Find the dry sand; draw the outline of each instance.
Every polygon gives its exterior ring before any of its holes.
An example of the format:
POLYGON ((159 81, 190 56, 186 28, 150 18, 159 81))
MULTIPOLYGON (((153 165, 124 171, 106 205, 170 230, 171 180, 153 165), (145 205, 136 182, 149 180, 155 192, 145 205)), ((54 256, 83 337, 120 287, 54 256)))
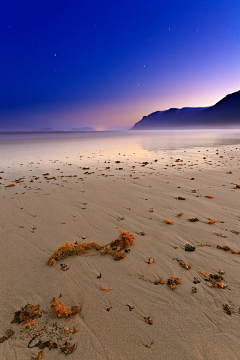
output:
POLYGON ((240 255, 218 249, 218 245, 240 251, 240 220, 239 203, 240 189, 235 186, 240 183, 239 145, 228 145, 159 151, 143 151, 139 146, 117 151, 102 145, 93 153, 90 144, 80 151, 76 143, 59 140, 40 140, 33 142, 1 144, 0 184, 0 224, 1 258, 0 337, 4 336, 7 329, 13 329, 14 335, 0 345, 0 359, 5 360, 23 360, 36 358, 41 349, 37 347, 28 348, 29 341, 35 337, 30 347, 40 341, 52 341, 59 345, 57 349, 43 349, 42 359, 64 359, 65 355, 59 349, 68 339, 78 347, 66 358, 70 359, 113 360, 164 359, 214 359, 218 360, 239 359, 240 305, 239 295, 240 283, 239 269, 240 255), (97 242, 104 245, 118 238, 120 230, 128 231, 136 237, 125 259, 116 262, 112 257, 93 250, 86 254, 67 258, 52 266, 45 264, 53 251, 66 242, 97 242), (33 327, 11 323, 16 312, 28 304, 39 304, 42 315, 33 327), (74 305, 82 307, 80 313, 68 319, 56 317, 51 310, 52 297, 59 299, 69 308, 74 305), (220 269, 224 271, 222 283, 226 288, 208 286, 218 283, 200 272, 216 275, 220 269), (171 276, 183 279, 174 291, 166 285, 171 276), (184 251, 186 243, 196 247, 194 252, 184 251), (181 266, 177 258, 192 266, 189 270, 181 266), (229 305, 231 316, 224 310, 223 304, 229 305), (59 264, 66 264, 69 269, 64 272, 59 264), (170 219, 174 224, 168 225, 164 219, 170 219), (164 284, 155 284, 159 279, 164 279, 164 284), (195 223, 187 218, 199 218, 195 223), (208 225, 209 218, 217 221, 208 225), (201 282, 194 284, 194 278, 198 278, 201 282), (101 292, 101 287, 110 290, 101 292), (150 257, 155 262, 149 263, 150 257), (192 292, 193 286, 198 291, 192 292))

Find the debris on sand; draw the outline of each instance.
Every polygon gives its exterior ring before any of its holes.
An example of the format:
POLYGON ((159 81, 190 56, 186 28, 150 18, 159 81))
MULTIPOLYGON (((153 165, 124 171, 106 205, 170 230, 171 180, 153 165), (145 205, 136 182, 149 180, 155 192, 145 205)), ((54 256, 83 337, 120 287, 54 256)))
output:
POLYGON ((176 289, 176 288, 178 284, 182 284, 182 279, 180 278, 176 278, 172 276, 171 278, 167 280, 167 284, 170 288, 171 289, 173 290, 176 289))
POLYGON ((168 219, 164 219, 165 223, 171 225, 174 223, 172 221, 168 219))
POLYGON ((209 222, 208 220, 208 224, 211 224, 216 223, 216 220, 209 218, 208 217, 209 222))
POLYGON ((189 218, 187 219, 191 222, 196 222, 200 220, 196 217, 194 218, 189 218))
POLYGON ((53 253, 46 263, 49 265, 55 265, 56 261, 75 255, 81 255, 86 253, 90 250, 94 248, 104 255, 110 255, 116 260, 120 260, 126 257, 126 254, 120 252, 128 248, 132 245, 134 245, 134 236, 129 233, 130 232, 125 231, 121 231, 120 236, 119 234, 119 239, 115 240, 104 246, 99 244, 96 242, 81 242, 75 243, 71 242, 67 242, 62 246, 58 247, 53 253))
POLYGON ((198 278, 194 277, 193 283, 196 284, 200 283, 201 282, 198 278))
POLYGON ((229 251, 233 254, 240 254, 240 251, 236 251, 232 249, 228 246, 224 245, 224 246, 217 245, 217 248, 220 249, 221 249, 227 252, 229 251))
POLYGON ((146 348, 151 348, 151 347, 154 343, 154 342, 152 339, 148 344, 144 345, 146 348))
POLYGON ((148 324, 152 325, 153 324, 153 320, 148 316, 149 317, 144 317, 144 319, 148 324))
POLYGON ((64 318, 69 318, 70 316, 74 316, 80 312, 81 312, 81 308, 78 306, 73 306, 70 311, 64 304, 64 303, 54 297, 53 298, 51 304, 51 309, 53 314, 59 318, 66 317, 64 318))
POLYGON ((179 213, 175 216, 179 218, 183 215, 183 213, 179 213))
POLYGON ((4 336, 0 337, 0 344, 4 342, 10 338, 14 335, 14 333, 11 329, 7 329, 6 332, 6 334, 4 336))
POLYGON ((188 270, 192 268, 191 267, 190 265, 185 263, 184 261, 177 258, 177 260, 180 264, 180 265, 188 270))
POLYGON ((195 247, 189 244, 186 244, 185 247, 185 251, 195 251, 195 247))
POLYGON ((223 304, 223 308, 225 312, 229 315, 231 315, 231 313, 232 313, 230 308, 228 304, 223 304))
POLYGON ((22 325, 32 327, 34 324, 35 326, 36 318, 40 318, 42 315, 42 314, 39 310, 39 305, 35 305, 28 304, 19 311, 16 311, 15 314, 14 318, 11 323, 21 323, 22 325))
POLYGON ((153 258, 149 258, 147 262, 149 264, 150 264, 154 263, 154 259, 153 258))
POLYGON ((44 341, 40 340, 36 343, 33 346, 32 343, 36 338, 36 336, 35 336, 29 341, 28 346, 28 348, 38 347, 40 349, 48 348, 49 350, 53 349, 57 349, 58 347, 57 343, 49 340, 42 342, 44 341))
POLYGON ((222 282, 223 278, 224 279, 222 275, 218 274, 210 274, 203 271, 199 271, 199 275, 200 273, 204 278, 204 279, 209 287, 220 288, 224 289, 228 286, 224 284, 222 282))
POLYGON ((32 360, 41 360, 43 356, 43 351, 40 351, 37 356, 36 358, 32 357, 32 360))
POLYGON ((105 292, 107 292, 111 290, 110 288, 105 288, 101 286, 99 290, 105 292))
POLYGON ((68 339, 61 347, 61 353, 62 351, 65 355, 69 355, 70 354, 77 349, 77 347, 74 343, 73 346, 68 339))

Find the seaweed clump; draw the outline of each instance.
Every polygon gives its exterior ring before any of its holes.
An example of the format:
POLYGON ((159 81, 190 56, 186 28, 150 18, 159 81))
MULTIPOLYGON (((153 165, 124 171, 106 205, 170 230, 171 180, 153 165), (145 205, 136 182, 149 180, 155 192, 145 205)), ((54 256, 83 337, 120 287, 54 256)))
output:
POLYGON ((73 346, 68 339, 61 347, 61 352, 65 354, 65 355, 69 355, 70 354, 77 349, 77 347, 74 343, 73 346))
POLYGON ((112 241, 108 244, 104 246, 99 244, 96 242, 67 242, 62 246, 58 247, 53 253, 46 263, 49 265, 55 265, 57 260, 61 260, 70 256, 77 255, 81 255, 88 252, 94 248, 104 255, 110 255, 116 260, 120 260, 126 257, 125 253, 120 252, 130 247, 130 246, 134 244, 134 236, 129 233, 130 232, 125 231, 121 231, 120 236, 119 234, 119 239, 112 241))
POLYGON ((170 288, 171 289, 173 290, 176 289, 176 288, 178 284, 182 284, 182 279, 180 278, 176 278, 172 276, 171 278, 167 280, 167 284, 170 288))
POLYGON ((191 267, 190 265, 185 263, 184 261, 177 258, 177 260, 180 264, 180 265, 188 270, 192 268, 191 267))
POLYGON ((0 344, 12 337, 14 334, 14 333, 11 329, 7 329, 6 331, 6 335, 2 336, 0 339, 0 344))
POLYGON ((240 254, 240 251, 235 251, 235 250, 230 248, 230 247, 225 245, 223 246, 217 245, 217 248, 220 249, 221 249, 227 252, 228 251, 229 251, 233 254, 240 254))
POLYGON ((28 304, 19 311, 15 312, 15 314, 14 318, 11 323, 20 323, 25 326, 32 327, 34 324, 35 326, 36 318, 40 318, 42 315, 42 314, 39 310, 39 305, 35 305, 28 304))
POLYGON ((214 288, 219 288, 224 289, 228 286, 224 284, 223 285, 222 280, 225 278, 220 274, 210 274, 203 271, 199 271, 199 274, 203 275, 204 279, 207 283, 208 286, 214 288))
POLYGON ((81 308, 78 306, 73 306, 70 311, 64 304, 64 303, 54 297, 53 298, 51 304, 51 309, 54 315, 55 315, 59 318, 66 317, 64 318, 68 318, 75 315, 81 311, 81 308))

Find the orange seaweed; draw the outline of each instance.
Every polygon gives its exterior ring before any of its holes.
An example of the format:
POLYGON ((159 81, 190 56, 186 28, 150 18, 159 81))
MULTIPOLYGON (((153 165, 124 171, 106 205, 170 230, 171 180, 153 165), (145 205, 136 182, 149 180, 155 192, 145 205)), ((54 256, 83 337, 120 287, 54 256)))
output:
POLYGON ((167 284, 170 288, 171 289, 173 290, 176 289, 176 288, 178 284, 182 284, 182 279, 180 278, 176 278, 172 276, 171 278, 167 280, 167 284))
POLYGON ((105 288, 101 286, 99 290, 104 291, 102 292, 107 292, 111 290, 110 288, 105 288))
POLYGON ((30 304, 28 304, 19 311, 16 311, 15 314, 14 318, 11 323, 20 323, 23 325, 28 326, 32 326, 36 323, 34 322, 33 322, 36 318, 40 318, 42 315, 42 314, 39 310, 39 305, 36 305, 34 306, 30 304))
POLYGON ((182 213, 178 213, 177 216, 179 218, 184 214, 182 213))
POLYGON ((64 318, 69 318, 69 316, 73 316, 80 312, 81 312, 81 308, 78 306, 73 306, 70 311, 64 304, 64 303, 54 297, 53 298, 51 304, 51 309, 53 314, 57 316, 59 318, 66 317, 64 318))
POLYGON ((205 195, 205 197, 210 199, 214 197, 210 195, 205 195))
POLYGON ((68 355, 72 353, 72 352, 76 350, 77 346, 74 344, 72 345, 68 339, 61 347, 61 352, 62 352, 66 355, 68 355))
POLYGON ((224 250, 225 251, 229 251, 233 254, 240 254, 240 251, 235 251, 235 250, 230 248, 230 247, 225 245, 223 246, 217 245, 217 248, 220 249, 224 250))
POLYGON ((43 356, 43 351, 40 351, 37 356, 36 358, 32 357, 32 360, 41 360, 43 356))
POLYGON ((191 222, 195 222, 200 220, 196 217, 194 218, 189 218, 187 219, 191 222))
POLYGON ((119 239, 112 241, 108 244, 104 246, 99 244, 95 242, 79 242, 73 243, 67 242, 62 246, 58 247, 53 253, 46 263, 49 265, 55 265, 56 261, 75 255, 81 255, 86 253, 90 250, 94 248, 99 251, 103 255, 110 255, 116 260, 120 260, 126 257, 126 254, 120 252, 128 248, 132 245, 134 245, 134 236, 126 231, 122 231, 119 235, 119 239))
POLYGON ((165 223, 171 225, 174 223, 172 221, 168 219, 164 219, 165 223))
POLYGON ((209 218, 208 217, 209 222, 208 220, 208 224, 211 224, 216 223, 216 220, 209 218))
POLYGON ((187 265, 183 260, 179 260, 177 257, 177 261, 181 264, 180 265, 188 270, 192 268, 191 267, 188 263, 187 265))

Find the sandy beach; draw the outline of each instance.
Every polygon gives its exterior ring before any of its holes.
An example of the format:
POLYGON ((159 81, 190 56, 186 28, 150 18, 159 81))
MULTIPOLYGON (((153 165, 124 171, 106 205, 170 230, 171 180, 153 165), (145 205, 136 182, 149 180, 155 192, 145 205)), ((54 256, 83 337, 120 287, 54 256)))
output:
POLYGON ((209 137, 201 133, 198 138, 190 137, 178 143, 169 131, 165 144, 163 138, 139 135, 134 139, 130 133, 115 138, 112 134, 82 136, 80 141, 77 134, 59 134, 12 136, 1 135, 0 148, 0 239, 1 243, 0 356, 1 360, 54 359, 69 359, 112 360, 179 359, 214 360, 239 359, 240 303, 239 299, 240 279, 240 216, 239 207, 240 185, 240 134, 225 132, 221 139, 209 137), (116 251, 126 256, 119 260, 94 248, 83 254, 57 259, 55 267, 47 264, 54 251, 68 242, 76 247, 81 243, 97 243, 104 246, 118 239, 122 230, 134 235, 134 244, 116 251), (26 319, 13 321, 17 312, 23 312, 28 304, 40 306, 26 319), (50 307, 54 297, 69 309, 62 314, 50 307), (77 314, 70 314, 72 306, 79 307, 77 314))

